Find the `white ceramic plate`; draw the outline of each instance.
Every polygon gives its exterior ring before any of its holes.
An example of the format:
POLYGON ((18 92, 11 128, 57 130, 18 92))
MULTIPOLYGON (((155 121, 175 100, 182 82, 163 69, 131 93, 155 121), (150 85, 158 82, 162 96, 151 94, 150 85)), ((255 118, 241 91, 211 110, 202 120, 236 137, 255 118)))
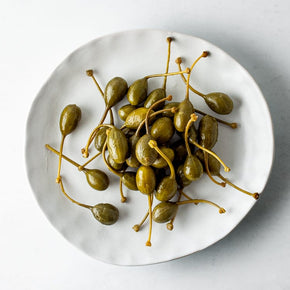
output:
MULTIPOLYGON (((194 198, 203 198, 211 200, 221 205, 228 211, 221 216, 216 209, 205 204, 193 205, 184 205, 179 211, 172 232, 167 230, 165 224, 153 224, 152 247, 145 247, 148 231, 148 223, 137 233, 132 230, 132 226, 140 221, 147 210, 147 197, 138 192, 130 192, 124 188, 125 193, 128 197, 128 202, 124 204, 120 203, 118 179, 111 175, 111 185, 105 192, 98 192, 89 187, 83 174, 63 160, 62 174, 66 190, 76 199, 84 203, 93 204, 108 202, 118 206, 120 213, 120 220, 112 226, 105 226, 97 222, 88 210, 77 206, 65 198, 55 182, 58 158, 43 146, 48 143, 58 149, 60 143, 59 118, 62 109, 69 104, 76 104, 82 109, 82 119, 77 129, 65 139, 64 153, 80 163, 84 162, 80 150, 85 144, 91 130, 96 126, 104 109, 104 103, 92 80, 84 72, 90 68, 94 69, 96 78, 103 87, 113 76, 122 76, 130 84, 135 80, 149 74, 164 72, 167 54, 167 36, 173 37, 170 71, 176 71, 177 67, 174 61, 178 56, 183 57, 186 66, 190 66, 193 60, 206 50, 211 53, 210 57, 201 60, 192 72, 191 82, 198 89, 204 92, 221 91, 231 96, 235 106, 233 112, 223 119, 239 122, 239 128, 234 130, 220 125, 219 140, 214 149, 233 170, 229 173, 224 173, 229 179, 252 192, 262 192, 269 176, 273 158, 273 136, 271 120, 267 105, 256 83, 245 69, 221 49, 202 39, 177 33, 151 30, 139 30, 113 34, 96 39, 78 49, 66 58, 56 69, 40 91, 32 106, 27 123, 26 157, 28 176, 37 201, 50 222, 66 239, 92 257, 108 263, 123 265, 138 265, 162 262, 184 256, 206 248, 226 236, 245 216, 255 203, 254 199, 235 190, 228 186, 224 189, 214 184, 205 176, 185 189, 186 193, 194 198)), ((168 78, 168 93, 172 94, 175 100, 183 100, 185 93, 185 87, 179 76, 168 78)), ((191 93, 190 98, 196 107, 212 114, 200 97, 191 93)), ((163 78, 149 80, 149 91, 162 85, 163 78)), ((95 161, 90 168, 100 168, 108 172, 100 158, 95 161)), ((128 101, 124 100, 113 109, 117 120, 117 109, 128 101)))

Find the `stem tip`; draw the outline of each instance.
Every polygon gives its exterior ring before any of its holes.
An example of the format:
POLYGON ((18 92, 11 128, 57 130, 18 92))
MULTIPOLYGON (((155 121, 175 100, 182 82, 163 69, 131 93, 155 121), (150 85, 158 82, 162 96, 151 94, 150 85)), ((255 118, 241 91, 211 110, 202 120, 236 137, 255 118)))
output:
POLYGON ((177 107, 173 107, 172 109, 171 107, 171 112, 175 114, 178 110, 178 108, 177 107))
POLYGON ((82 147, 81 152, 83 156, 83 157, 87 158, 89 156, 85 157, 85 156, 87 153, 85 148, 83 148, 82 147))
POLYGON ((151 247, 151 243, 152 242, 148 241, 146 242, 146 246, 151 247))
POLYGON ((93 71, 94 70, 90 69, 86 71, 87 76, 91 76, 89 77, 93 76, 93 71))
POLYGON ((150 140, 148 143, 148 145, 152 148, 158 147, 157 146, 157 142, 154 140, 150 140))
POLYGON ((194 122, 198 119, 198 116, 194 113, 190 115, 191 120, 194 122))
POLYGON ((169 43, 175 39, 171 37, 167 37, 167 42, 169 42, 169 43))
POLYGON ((173 224, 171 222, 166 225, 166 226, 169 231, 172 231, 173 229, 173 224))
POLYGON ((203 51, 202 56, 202 57, 206 57, 209 56, 210 53, 207 51, 203 51))
POLYGON ((181 64, 182 63, 182 59, 183 58, 180 57, 176 58, 175 63, 177 64, 181 64))
POLYGON ((257 201, 258 200, 260 196, 259 193, 254 193, 254 197, 257 201))
POLYGON ((140 226, 136 224, 137 225, 135 225, 131 228, 136 232, 138 232, 140 228, 140 226))

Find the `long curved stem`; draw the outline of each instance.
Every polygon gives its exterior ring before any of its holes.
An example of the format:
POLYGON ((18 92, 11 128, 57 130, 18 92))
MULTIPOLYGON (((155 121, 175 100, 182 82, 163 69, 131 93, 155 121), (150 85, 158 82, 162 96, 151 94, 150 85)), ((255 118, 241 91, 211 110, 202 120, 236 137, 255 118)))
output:
POLYGON ((198 204, 196 203, 206 203, 216 207, 219 209, 219 213, 221 214, 226 212, 226 210, 215 203, 207 200, 201 199, 189 199, 191 200, 186 200, 180 201, 175 204, 180 205, 192 203, 198 204))
MULTIPOLYGON (((195 89, 189 84, 189 88, 191 91, 204 98, 205 96, 206 95, 200 92, 195 89)), ((177 57, 176 62, 178 66, 179 71, 182 72, 181 63, 181 58, 178 58, 177 57)), ((185 77, 184 77, 183 73, 180 75, 182 79, 184 82, 185 84, 187 81, 185 77)))
POLYGON ((58 168, 56 180, 56 183, 59 183, 61 179, 60 175, 61 167, 62 155, 64 142, 66 135, 62 135, 61 143, 60 146, 59 157, 58 168))
MULTIPOLYGON (((165 73, 168 73, 169 69, 170 56, 171 52, 171 43, 173 39, 170 37, 168 37, 167 40, 168 44, 167 59, 166 68, 165 73)), ((167 76, 164 76, 163 89, 166 90, 167 76)))
POLYGON ((193 199, 192 198, 188 196, 188 195, 183 192, 183 188, 182 187, 179 191, 180 195, 181 195, 188 199, 189 200, 193 199))
POLYGON ((95 128, 94 128, 89 137, 86 145, 81 151, 82 151, 83 157, 87 158, 89 156, 88 149, 90 145, 95 137, 99 128, 104 127, 108 127, 112 128, 115 126, 108 124, 100 124, 95 128))
POLYGON ((149 228, 148 239, 146 243, 146 246, 151 246, 151 242, 152 226, 152 207, 153 193, 152 193, 148 195, 148 199, 149 215, 149 228))
POLYGON ((102 149, 102 155, 104 162, 109 170, 113 173, 121 178, 123 175, 122 173, 118 172, 113 168, 111 166, 107 161, 105 154, 106 149, 107 145, 107 141, 106 141, 102 149))
POLYGON ((113 128, 112 125, 106 124, 101 124, 97 126, 91 133, 89 137, 88 142, 89 142, 91 143, 94 139, 99 129, 103 127, 109 127, 113 128))
POLYGON ((126 202, 127 198, 124 196, 123 192, 122 183, 122 179, 120 178, 119 186, 121 198, 121 201, 122 203, 126 202))
MULTIPOLYGON (((177 214, 178 208, 177 209, 177 210, 174 216, 166 225, 167 229, 171 231, 172 231, 174 227, 173 224, 175 220, 177 214)), ((179 202, 181 198, 182 195, 179 191, 179 196, 177 202, 179 202)))
POLYGON ((203 51, 201 55, 194 61, 190 68, 191 71, 193 68, 200 59, 203 58, 207 57, 209 54, 209 52, 207 51, 203 51))
POLYGON ((145 121, 146 133, 149 134, 149 120, 148 120, 150 112, 152 111, 154 107, 155 107, 161 103, 165 102, 166 101, 171 101, 172 99, 172 95, 170 95, 166 97, 157 101, 154 103, 149 107, 145 117, 145 121))
POLYGON ((99 123, 99 125, 103 124, 107 115, 108 111, 112 108, 108 107, 106 107, 106 108, 101 119, 99 123))
POLYGON ((110 124, 113 125, 114 125, 114 117, 112 109, 110 108, 109 112, 110 114, 110 124))
POLYGON ((167 155, 163 153, 157 145, 157 142, 154 140, 150 140, 148 143, 148 144, 152 149, 153 147, 164 160, 165 158, 165 160, 169 166, 171 174, 170 175, 170 179, 175 179, 175 171, 173 165, 171 161, 167 156, 167 155))
POLYGON ((211 181, 220 186, 225 187, 226 185, 226 183, 225 182, 221 182, 221 183, 215 180, 212 175, 209 169, 208 160, 208 153, 204 151, 203 150, 204 158, 204 162, 206 170, 208 176, 211 180, 211 181))
MULTIPOLYGON (((205 57, 208 55, 208 54, 209 53, 204 51, 193 63, 190 68, 190 72, 187 77, 186 82, 186 94, 185 99, 189 99, 189 90, 190 86, 189 83, 191 72, 194 67, 199 60, 200 58, 205 57)), ((181 62, 181 59, 180 60, 181 62)), ((183 77, 183 74, 182 75, 183 77)))
MULTIPOLYGON (((148 209, 145 215, 140 223, 135 225, 132 227, 134 231, 138 232, 139 231, 141 227, 144 223, 148 217, 149 215, 149 209, 148 209)), ((151 203, 153 203, 153 195, 151 195, 151 203)))
POLYGON ((186 92, 185 99, 189 100, 189 86, 190 74, 187 75, 186 84, 186 92))
POLYGON ((185 131, 185 137, 184 135, 186 149, 189 156, 191 156, 192 155, 191 150, 189 146, 188 139, 188 132, 190 127, 192 123, 196 121, 198 117, 193 113, 194 114, 191 114, 190 118, 186 126, 185 131))
POLYGON ((81 203, 80 203, 69 196, 65 191, 63 185, 62 178, 59 183, 60 185, 60 187, 62 192, 65 196, 67 198, 72 202, 82 207, 87 208, 91 210, 93 207, 89 205, 81 203))
MULTIPOLYGON (((175 113, 177 111, 177 107, 172 107, 174 108, 163 109, 155 112, 151 114, 150 113, 149 119, 154 117, 159 114, 166 112, 170 112, 175 113)), ((139 125, 136 131, 135 130, 135 135, 138 136, 140 132, 140 131, 145 123, 145 118, 139 125)), ((122 127, 126 127, 125 126, 124 124, 121 128, 122 130, 122 127)))
POLYGON ((239 191, 240 191, 246 194, 251 196, 255 199, 257 200, 259 197, 259 193, 255 192, 257 193, 251 193, 237 186, 224 177, 220 174, 218 174, 218 178, 219 176, 223 181, 239 191))
MULTIPOLYGON (((185 193, 184 194, 182 187, 179 191, 180 195, 181 195, 188 199, 188 200, 192 200, 192 198, 185 193)), ((199 203, 197 202, 193 204, 197 205, 199 203)))
POLYGON ((138 232, 139 231, 141 227, 144 223, 148 217, 149 215, 149 210, 147 210, 147 212, 140 223, 135 225, 132 227, 134 231, 138 232))
POLYGON ((211 155, 220 162, 220 164, 224 167, 224 171, 229 173, 230 169, 222 160, 219 156, 212 151, 202 146, 196 142, 195 141, 191 143, 193 143, 193 144, 204 152, 206 152, 211 155))
MULTIPOLYGON (((184 140, 185 138, 185 143, 188 155, 192 155, 189 145, 188 140, 188 132, 190 127, 192 123, 196 121, 198 117, 193 113, 192 115, 191 113, 190 119, 187 124, 185 130, 185 135, 184 140)), ((224 169, 224 171, 229 172, 230 170, 230 168, 224 163, 220 157, 215 154, 215 153, 208 149, 203 147, 196 142, 194 140, 193 144, 204 152, 206 152, 210 154, 214 157, 223 165, 224 169)))
POLYGON ((89 70, 87 70, 86 73, 88 76, 92 78, 97 87, 99 91, 102 96, 103 97, 104 97, 104 93, 99 84, 95 78, 93 72, 93 70, 91 69, 89 70))
MULTIPOLYGON (((103 98, 104 98, 104 93, 99 84, 94 76, 93 71, 94 70, 89 69, 91 70, 88 70, 86 71, 87 75, 91 77, 96 85, 99 91, 103 98)), ((114 122, 114 119, 112 110, 111 107, 109 111, 110 115, 110 124, 112 124, 113 126, 114 122)))
POLYGON ((195 112, 205 116, 206 115, 208 115, 216 119, 218 122, 228 126, 232 128, 232 129, 236 129, 237 128, 237 124, 238 123, 234 122, 231 123, 215 117, 210 115, 195 108, 195 112))

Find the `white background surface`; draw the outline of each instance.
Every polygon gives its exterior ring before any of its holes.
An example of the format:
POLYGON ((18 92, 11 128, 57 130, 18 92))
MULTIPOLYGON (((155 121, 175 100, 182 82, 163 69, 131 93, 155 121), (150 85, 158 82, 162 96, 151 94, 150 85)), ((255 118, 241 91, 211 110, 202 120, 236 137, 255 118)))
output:
POLYGON ((105 1, 0 1, 0 84, 1 151, 0 228, 0 289, 164 289, 286 289, 290 288, 289 268, 290 264, 290 211, 289 152, 290 136, 288 127, 290 102, 290 62, 289 53, 290 1, 232 1, 228 0, 214 1, 105 1), (235 230, 223 240, 201 252, 173 261, 153 266, 127 267, 112 266, 93 260, 69 244, 49 223, 39 208, 29 186, 25 171, 24 149, 26 121, 31 104, 38 91, 54 69, 69 53, 90 40, 108 33, 137 28, 153 28, 175 31, 194 35, 212 42, 227 52, 246 68, 255 79, 264 93, 272 115, 275 130, 276 156, 271 177, 261 199, 257 203, 249 214, 235 230))

